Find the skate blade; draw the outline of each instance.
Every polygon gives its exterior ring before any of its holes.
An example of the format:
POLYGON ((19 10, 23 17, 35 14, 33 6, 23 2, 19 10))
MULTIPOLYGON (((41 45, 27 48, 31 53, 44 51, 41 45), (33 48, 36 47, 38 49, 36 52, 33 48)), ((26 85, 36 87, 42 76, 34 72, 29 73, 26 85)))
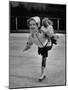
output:
POLYGON ((44 75, 42 79, 38 79, 40 83, 42 81, 47 77, 45 76, 44 75))

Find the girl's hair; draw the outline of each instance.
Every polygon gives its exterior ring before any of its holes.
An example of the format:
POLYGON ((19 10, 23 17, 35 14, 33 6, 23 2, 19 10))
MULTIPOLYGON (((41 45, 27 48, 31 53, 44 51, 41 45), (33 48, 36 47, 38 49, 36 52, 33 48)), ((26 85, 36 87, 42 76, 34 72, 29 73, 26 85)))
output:
POLYGON ((44 18, 42 21, 42 25, 46 27, 46 23, 50 24, 48 25, 53 25, 52 19, 51 21, 49 18, 44 18))
POLYGON ((37 26, 38 26, 39 29, 40 25, 40 18, 37 16, 33 17, 31 17, 31 18, 27 20, 27 25, 29 26, 30 21, 33 20, 35 21, 37 26))
POLYGON ((30 21, 32 21, 32 20, 36 22, 33 18, 31 18, 27 20, 27 25, 29 26, 30 21))

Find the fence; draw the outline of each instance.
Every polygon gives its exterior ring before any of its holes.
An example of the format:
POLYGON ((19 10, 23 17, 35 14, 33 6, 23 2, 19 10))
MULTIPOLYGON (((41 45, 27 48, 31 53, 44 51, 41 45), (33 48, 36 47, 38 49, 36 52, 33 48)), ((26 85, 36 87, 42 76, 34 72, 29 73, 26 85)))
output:
MULTIPOLYGON (((16 33, 16 32, 20 33, 21 31, 21 33, 25 32, 29 32, 27 24, 27 19, 31 17, 21 16, 11 16, 10 19, 10 32, 12 33, 16 33)), ((49 17, 49 19, 51 19, 53 21, 54 25, 53 26, 55 31, 58 32, 65 32, 66 30, 66 20, 63 18, 59 18, 49 17)), ((42 18, 44 18, 44 17, 40 17, 42 21, 42 18)))

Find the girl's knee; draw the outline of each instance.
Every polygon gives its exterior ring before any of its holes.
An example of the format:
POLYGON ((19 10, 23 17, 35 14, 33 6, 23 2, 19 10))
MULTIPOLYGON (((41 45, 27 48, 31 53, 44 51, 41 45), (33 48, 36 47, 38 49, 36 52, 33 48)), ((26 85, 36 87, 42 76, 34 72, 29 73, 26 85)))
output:
POLYGON ((42 60, 42 67, 46 67, 46 57, 43 57, 42 60))
POLYGON ((42 62, 42 67, 46 67, 45 63, 42 62))

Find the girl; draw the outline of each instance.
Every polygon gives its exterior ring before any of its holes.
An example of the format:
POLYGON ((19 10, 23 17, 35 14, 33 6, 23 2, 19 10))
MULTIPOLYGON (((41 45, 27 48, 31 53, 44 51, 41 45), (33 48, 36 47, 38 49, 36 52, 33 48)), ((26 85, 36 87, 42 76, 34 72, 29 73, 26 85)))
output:
POLYGON ((46 76, 45 75, 45 71, 46 67, 45 69, 46 65, 46 59, 48 56, 48 49, 49 51, 52 47, 52 42, 51 45, 49 46, 48 47, 48 43, 52 41, 47 40, 49 39, 48 38, 43 31, 39 29, 40 27, 40 18, 36 16, 37 17, 33 17, 27 20, 27 23, 29 27, 31 33, 30 33, 26 46, 24 50, 25 51, 31 48, 31 47, 33 43, 37 45, 38 47, 38 54, 41 54, 42 55, 42 59, 41 70, 41 74, 39 78, 39 81, 42 81, 46 76))

